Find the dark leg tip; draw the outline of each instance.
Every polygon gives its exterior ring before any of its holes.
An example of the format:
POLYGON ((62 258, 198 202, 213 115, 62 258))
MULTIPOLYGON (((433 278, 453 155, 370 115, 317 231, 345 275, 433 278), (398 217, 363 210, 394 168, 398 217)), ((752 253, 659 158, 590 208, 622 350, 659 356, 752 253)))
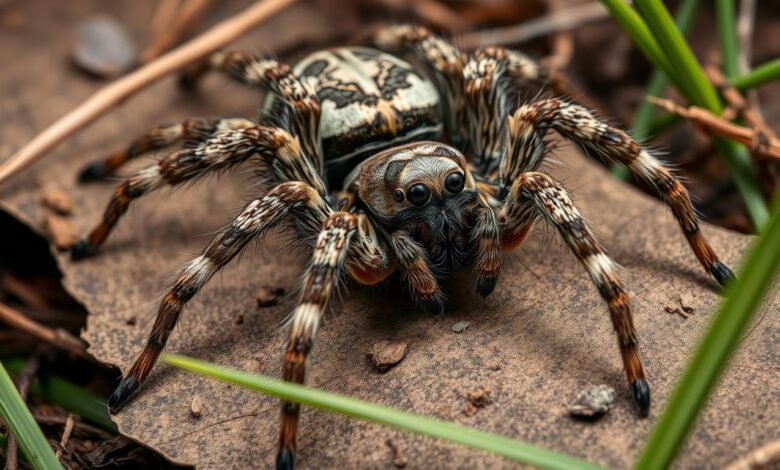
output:
POLYGON ((650 389, 646 379, 639 379, 632 383, 631 384, 631 390, 633 395, 634 401, 638 408, 640 416, 644 418, 648 416, 651 402, 650 389))
POLYGON ((440 316, 444 314, 444 304, 442 300, 438 298, 432 298, 421 301, 421 303, 423 308, 428 312, 436 316, 440 316))
POLYGON ((477 284, 477 291, 478 295, 484 299, 492 293, 495 288, 498 278, 494 276, 489 277, 479 277, 477 284))
POLYGON ((88 257, 95 254, 98 248, 92 243, 86 239, 82 239, 75 243, 71 248, 71 260, 80 260, 88 257))
POLYGON ((110 411, 113 414, 119 412, 125 405, 139 390, 140 384, 136 378, 132 375, 123 378, 118 386, 109 398, 108 403, 110 411))
POLYGON ((81 183, 85 183, 97 181, 101 180, 105 178, 111 174, 103 162, 93 162, 85 167, 80 173, 77 180, 81 183))
POLYGON ((735 279, 734 273, 723 263, 719 261, 716 261, 709 270, 711 274, 722 287, 724 287, 735 279))
POLYGON ((282 448, 278 450, 276 461, 276 470, 294 470, 294 453, 292 449, 282 448))

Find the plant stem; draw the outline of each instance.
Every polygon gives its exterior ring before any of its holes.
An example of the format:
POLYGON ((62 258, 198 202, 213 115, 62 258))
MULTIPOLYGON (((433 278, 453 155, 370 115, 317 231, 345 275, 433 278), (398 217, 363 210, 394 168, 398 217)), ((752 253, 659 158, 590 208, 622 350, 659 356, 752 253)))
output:
POLYGON ((748 74, 734 79, 732 85, 740 91, 743 92, 747 90, 759 87, 780 78, 780 57, 756 67, 748 74))
POLYGON ((773 283, 780 261, 780 205, 780 199, 775 203, 772 217, 761 236, 754 242, 735 282, 727 288, 726 297, 712 323, 699 344, 681 380, 675 389, 663 413, 652 432, 637 465, 637 469, 660 469, 668 467, 694 424, 699 413, 705 404, 720 375, 725 369, 729 359, 749 324, 767 290, 773 283))
POLYGON ((212 377, 304 405, 333 412, 454 442, 477 449, 494 453, 525 464, 548 469, 597 469, 602 468, 573 457, 544 449, 519 441, 441 420, 413 414, 312 388, 259 375, 250 374, 182 356, 171 354, 162 354, 161 361, 170 365, 212 377))
POLYGON ((716 0, 718 30, 719 34, 721 53, 723 64, 723 70, 727 78, 731 80, 739 75, 738 50, 738 45, 735 14, 735 9, 733 0, 716 0))

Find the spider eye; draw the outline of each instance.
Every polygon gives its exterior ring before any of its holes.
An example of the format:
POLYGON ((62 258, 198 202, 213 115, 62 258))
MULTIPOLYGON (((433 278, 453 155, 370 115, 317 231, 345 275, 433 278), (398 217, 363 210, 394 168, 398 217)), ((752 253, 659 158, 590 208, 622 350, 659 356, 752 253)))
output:
POLYGON ((398 202, 402 202, 404 199, 404 194, 403 190, 399 189, 396 189, 393 196, 395 201, 398 202))
POLYGON ((463 174, 456 172, 457 173, 452 173, 446 177, 444 184, 446 190, 451 193, 458 193, 462 191, 464 187, 465 182, 463 174))
POLYGON ((425 204, 429 200, 430 196, 430 191, 428 187, 422 184, 416 184, 410 188, 407 192, 407 198, 409 202, 416 206, 421 206, 425 204))

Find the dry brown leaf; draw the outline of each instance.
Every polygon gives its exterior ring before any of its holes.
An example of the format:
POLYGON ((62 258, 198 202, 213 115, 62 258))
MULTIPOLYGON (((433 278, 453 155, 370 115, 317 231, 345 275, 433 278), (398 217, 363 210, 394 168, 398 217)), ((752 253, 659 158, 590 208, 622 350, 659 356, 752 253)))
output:
MULTIPOLYGON (((715 283, 700 270, 666 207, 617 182, 565 145, 558 156, 567 166, 552 173, 576 190, 576 199, 612 254, 624 266, 623 275, 631 291, 642 348, 654 394, 651 419, 638 419, 628 392, 607 310, 587 276, 569 253, 540 230, 504 266, 496 291, 484 302, 474 292, 474 279, 467 274, 448 285, 450 304, 441 319, 414 310, 406 299, 387 290, 352 289, 323 324, 308 369, 309 385, 433 417, 443 409, 460 410, 463 401, 457 390, 472 390, 486 382, 502 384, 500 406, 488 406, 471 418, 452 411, 448 419, 618 468, 630 467, 720 299, 715 283), (609 419, 588 427, 567 418, 559 397, 570 397, 586 383, 603 383, 615 388, 617 396, 609 419), (376 374, 362 353, 386 337, 403 338, 416 353, 390 376, 376 374), (696 313, 683 323, 661 310, 674 293, 696 292, 696 313), (447 334, 455 319, 481 325, 464 335, 447 334), (487 364, 501 364, 499 370, 487 369, 487 364)), ((59 254, 66 288, 92 312, 84 336, 96 358, 127 370, 143 344, 155 311, 154 303, 177 269, 207 242, 209 233, 226 223, 248 194, 245 176, 228 176, 165 195, 149 196, 135 205, 98 257, 77 264, 59 254)), ((171 368, 159 366, 137 399, 115 417, 121 431, 182 463, 197 464, 200 469, 236 469, 272 465, 277 432, 278 400, 171 368), (195 394, 209 405, 201 420, 192 419, 188 411, 195 394)), ((56 181, 74 197, 76 225, 84 231, 96 221, 115 185, 109 183, 78 187, 74 181, 81 165, 127 143, 129 138, 154 124, 181 120, 189 116, 254 116, 258 95, 215 76, 206 80, 196 98, 177 91, 172 80, 139 95, 57 152, 61 154, 12 179, 2 190, 2 206, 31 225, 37 224, 40 198, 32 181, 56 181)), ((268 357, 265 374, 278 377, 285 332, 279 325, 295 305, 295 296, 287 296, 276 306, 258 311, 254 294, 265 283, 296 286, 306 260, 290 255, 273 235, 268 246, 223 271, 192 301, 170 341, 168 350, 239 369, 248 358, 268 357)), ((762 312, 682 451, 678 463, 682 469, 703 462, 718 468, 777 436, 771 423, 780 422, 780 351, 780 317, 762 312)), ((70 33, 65 26, 87 16, 89 4, 77 2, 55 12, 38 2, 21 3, 26 15, 36 19, 29 32, 17 32, 0 43, 0 87, 14 112, 0 125, 0 146, 3 156, 20 147, 42 124, 70 109, 98 86, 64 65, 60 48, 40 48, 40 44, 65 44, 70 33), (29 57, 27 67, 14 66, 13 57, 29 57)), ((302 413, 298 460, 303 468, 387 467, 387 429, 381 426, 307 409, 302 413)), ((516 468, 499 457, 409 434, 404 436, 404 455, 410 468, 443 468, 457 461, 462 468, 516 468)), ((293 38, 305 17, 309 28, 326 28, 315 21, 328 19, 304 4, 281 15, 238 46, 252 52, 270 51, 293 38)), ((735 266, 750 238, 705 225, 704 231, 727 262, 735 266)), ((112 3, 113 13, 131 25, 143 25, 151 13, 126 0, 112 3)), ((777 312, 777 293, 767 303, 764 311, 777 312)))

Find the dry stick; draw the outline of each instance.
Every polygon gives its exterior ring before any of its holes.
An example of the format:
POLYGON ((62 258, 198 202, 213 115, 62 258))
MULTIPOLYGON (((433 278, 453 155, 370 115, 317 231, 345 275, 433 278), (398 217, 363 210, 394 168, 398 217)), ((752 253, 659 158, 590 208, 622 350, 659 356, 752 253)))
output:
POLYGON ((74 415, 71 413, 69 413, 66 420, 65 425, 57 451, 55 454, 57 460, 61 460, 63 450, 64 450, 70 438, 74 425, 74 415))
MULTIPOLYGON (((69 415, 70 416, 74 416, 74 431, 76 435, 90 435, 98 438, 102 440, 107 440, 116 437, 115 435, 104 430, 83 422, 80 419, 79 415, 69 415)), ((34 418, 37 423, 45 425, 63 425, 67 424, 67 419, 64 417, 56 415, 47 415, 39 413, 32 413, 34 418)))
MULTIPOLYGON (((570 30, 564 30, 553 33, 552 38, 552 54, 547 60, 547 64, 551 69, 562 70, 568 66, 573 56, 575 47, 573 36, 570 30)), ((568 0, 548 0, 550 14, 557 14, 566 11, 570 8, 568 0)))
POLYGON ((155 59, 172 47, 186 34, 192 29, 199 20, 208 10, 213 4, 211 0, 189 0, 181 8, 170 23, 159 30, 147 48, 141 53, 140 58, 141 64, 145 64, 155 59))
POLYGON ((225 46, 274 14, 295 2, 297 0, 263 0, 257 2, 242 12, 214 26, 210 30, 162 56, 156 60, 104 87, 79 106, 61 118, 35 137, 0 166, 0 184, 4 181, 50 151, 58 144, 143 88, 165 76, 225 46))
POLYGON ((610 13, 598 2, 594 2, 553 12, 539 18, 512 26, 465 34, 458 39, 458 44, 462 47, 467 49, 491 45, 502 45, 522 43, 536 38, 563 31, 572 29, 583 24, 608 17, 610 13))
MULTIPOLYGON (((26 401, 30 384, 40 368, 40 352, 36 351, 28 360, 21 371, 17 380, 17 389, 23 401, 26 401)), ((9 429, 7 443, 6 460, 4 470, 17 470, 18 466, 18 445, 15 437, 9 429)))
POLYGON ((739 142, 751 148, 752 152, 758 157, 768 157, 780 160, 780 140, 770 136, 765 136, 756 130, 747 128, 730 122, 700 107, 692 106, 687 108, 679 105, 671 100, 648 96, 647 100, 669 112, 690 120, 701 127, 707 132, 739 142))
POLYGON ((82 341, 63 329, 59 328, 54 330, 35 321, 18 311, 4 304, 0 303, 0 319, 10 325, 31 335, 44 341, 54 347, 65 351, 76 356, 92 361, 94 360, 86 351, 85 345, 82 341))
POLYGON ((726 467, 725 470, 751 470, 763 468, 767 468, 771 464, 780 462, 780 438, 768 443, 733 462, 726 467))
MULTIPOLYGON (((756 132, 760 133, 759 140, 767 138, 776 138, 777 136, 759 113, 752 109, 743 95, 730 84, 726 78, 718 68, 713 66, 708 66, 705 70, 710 79, 723 96, 729 105, 729 109, 733 111, 744 119, 756 132)), ((724 116, 724 118, 733 118, 737 116, 724 116)))

